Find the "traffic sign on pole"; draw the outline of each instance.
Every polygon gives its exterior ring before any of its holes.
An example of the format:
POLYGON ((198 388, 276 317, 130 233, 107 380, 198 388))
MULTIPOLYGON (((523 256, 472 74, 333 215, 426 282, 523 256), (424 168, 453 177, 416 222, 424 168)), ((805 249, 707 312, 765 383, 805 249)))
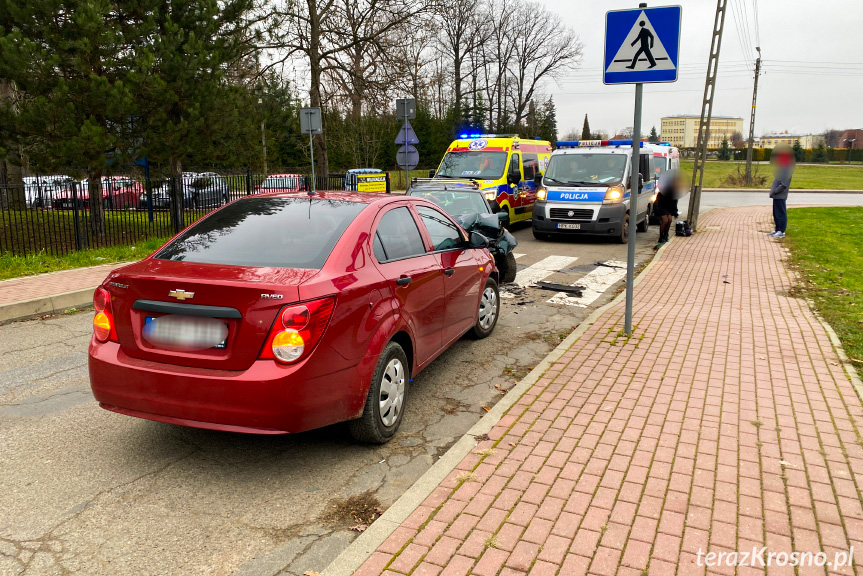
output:
POLYGON ((308 194, 314 194, 316 183, 314 156, 313 135, 323 133, 322 124, 322 115, 320 107, 311 107, 307 108, 301 108, 300 113, 301 132, 309 134, 312 175, 311 181, 308 187, 308 194))
POLYGON ((404 144, 414 145, 418 144, 419 140, 409 122, 405 121, 403 126, 399 131, 398 135, 395 139, 394 143, 398 145, 406 145, 404 144))
POLYGON ((419 154, 416 148, 412 145, 401 145, 397 151, 397 162, 400 168, 407 170, 413 170, 418 164, 419 158, 419 154))
POLYGON ((635 83, 635 95, 628 219, 628 241, 626 287, 625 334, 629 337, 632 333, 632 323, 636 235, 640 201, 645 193, 640 186, 641 118, 643 83, 676 82, 679 60, 680 26, 682 11, 679 6, 648 8, 646 3, 640 3, 637 9, 611 11, 606 12, 606 30, 603 80, 605 84, 635 83))
POLYGON ((603 80, 605 84, 671 82, 677 81, 679 62, 679 44, 682 9, 678 6, 649 8, 645 5, 637 9, 610 11, 606 13, 606 30, 603 80))

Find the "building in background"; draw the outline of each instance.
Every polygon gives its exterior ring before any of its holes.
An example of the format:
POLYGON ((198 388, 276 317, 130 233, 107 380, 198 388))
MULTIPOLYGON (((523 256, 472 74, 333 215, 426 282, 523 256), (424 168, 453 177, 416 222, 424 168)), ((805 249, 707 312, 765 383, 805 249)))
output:
POLYGON ((837 147, 842 148, 860 149, 863 148, 863 142, 860 141, 863 139, 863 129, 852 129, 850 130, 845 130, 840 137, 837 147))
POLYGON ((792 146, 798 141, 803 149, 812 149, 817 148, 819 144, 824 144, 825 139, 823 134, 811 134, 807 135, 797 134, 789 134, 787 131, 779 134, 767 134, 762 136, 760 142, 760 146, 766 148, 773 148, 780 144, 784 144, 792 146))
MULTIPOLYGON (((661 139, 668 142, 672 145, 681 148, 695 148, 697 143, 700 115, 675 115, 661 118, 661 139)), ((718 148, 723 140, 727 138, 730 144, 733 140, 732 136, 736 133, 742 133, 743 127, 743 118, 727 116, 715 116, 711 118, 709 134, 708 148, 718 148)))

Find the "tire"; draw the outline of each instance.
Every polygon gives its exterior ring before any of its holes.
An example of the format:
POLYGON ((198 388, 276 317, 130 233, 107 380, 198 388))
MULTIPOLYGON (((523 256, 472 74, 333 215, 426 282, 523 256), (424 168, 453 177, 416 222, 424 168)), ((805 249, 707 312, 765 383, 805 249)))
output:
POLYGON ((534 227, 532 230, 533 235, 535 239, 545 241, 550 240, 550 236, 549 234, 540 232, 534 227))
POLYGON ((397 342, 389 342, 382 352, 373 375, 362 416, 348 423, 350 433, 355 440, 366 443, 381 444, 388 442, 396 433, 402 421, 410 378, 410 368, 406 354, 397 342), (392 397, 397 399, 397 405, 393 405, 392 397), (387 409, 381 414, 382 403, 387 409), (386 399, 382 401, 382 395, 386 395, 386 399))
POLYGON ((641 222, 637 223, 637 233, 644 233, 648 231, 649 225, 649 212, 641 222))
POLYGON ((480 298, 476 322, 471 331, 471 335, 476 339, 483 339, 489 336, 493 332, 499 317, 500 309, 500 300, 497 283, 494 279, 489 278, 486 283, 480 298))
POLYGON ((629 232, 629 226, 630 216, 628 212, 623 220, 622 227, 617 239, 620 244, 625 244, 628 242, 629 232))
POLYGON ((517 265, 514 253, 510 252, 501 258, 498 264, 498 268, 500 273, 500 278, 502 283, 510 283, 515 281, 517 270, 517 265))

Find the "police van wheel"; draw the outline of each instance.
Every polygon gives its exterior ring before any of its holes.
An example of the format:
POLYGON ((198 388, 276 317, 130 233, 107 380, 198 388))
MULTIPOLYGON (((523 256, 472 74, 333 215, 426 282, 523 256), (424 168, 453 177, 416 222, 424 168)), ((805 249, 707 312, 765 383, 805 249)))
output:
POLYGON ((637 232, 642 233, 644 233, 648 231, 649 223, 649 214, 650 213, 646 214, 643 221, 638 223, 637 226, 637 232))
POLYGON ((618 238, 618 242, 621 244, 625 244, 628 242, 629 230, 629 226, 630 216, 627 212, 622 222, 622 226, 618 238))

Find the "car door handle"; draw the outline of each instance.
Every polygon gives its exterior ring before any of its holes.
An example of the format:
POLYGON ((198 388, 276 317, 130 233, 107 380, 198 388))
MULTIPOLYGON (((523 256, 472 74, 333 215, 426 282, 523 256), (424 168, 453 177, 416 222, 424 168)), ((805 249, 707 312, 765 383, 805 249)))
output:
POLYGON ((444 270, 444 274, 448 276, 452 276, 454 274, 455 270, 453 268, 449 268, 444 270))
POLYGON ((397 285, 402 286, 408 285, 412 280, 412 278, 410 277, 405 276, 400 278, 396 280, 397 285))

